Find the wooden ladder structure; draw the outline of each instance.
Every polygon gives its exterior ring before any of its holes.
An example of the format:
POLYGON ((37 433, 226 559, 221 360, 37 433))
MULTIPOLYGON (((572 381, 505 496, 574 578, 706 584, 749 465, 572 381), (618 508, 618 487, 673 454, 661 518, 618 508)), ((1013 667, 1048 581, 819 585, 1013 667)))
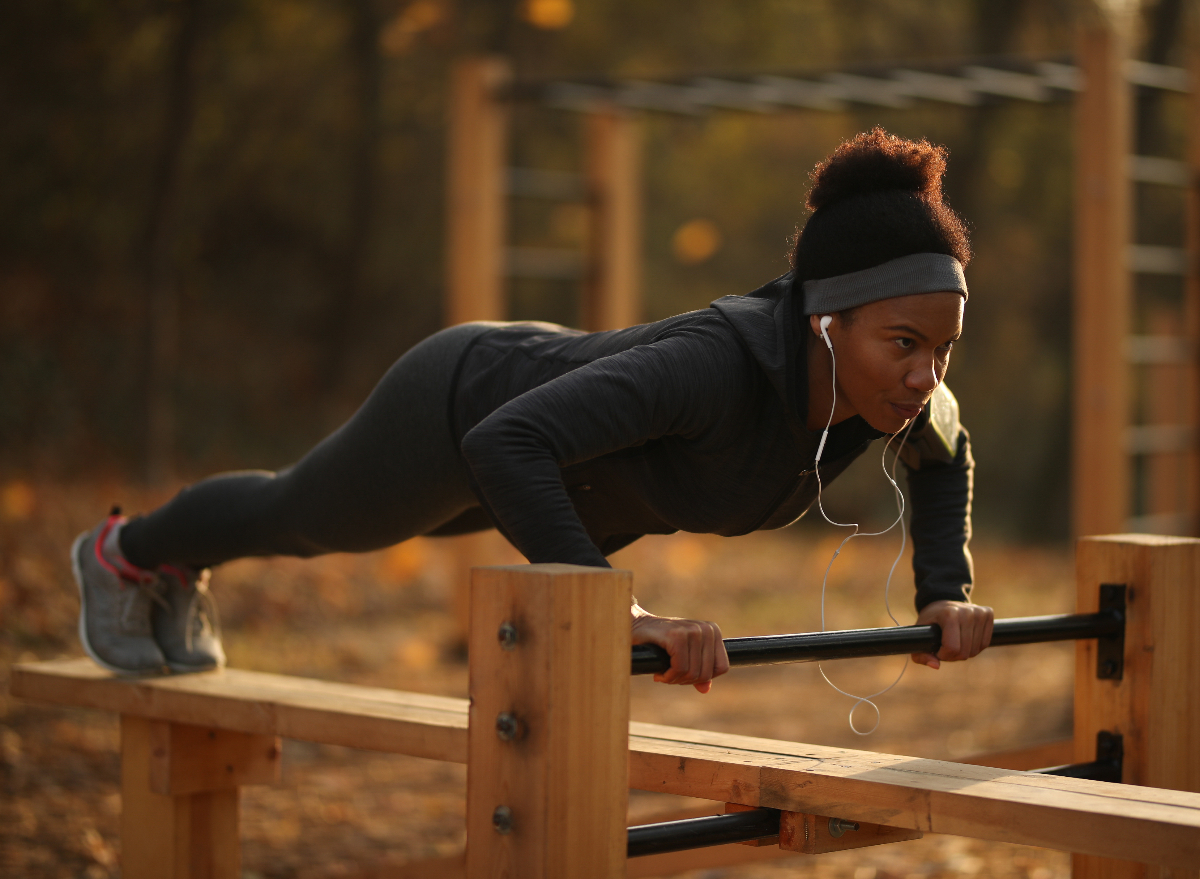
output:
POLYGON ((1131 59, 1136 4, 1093 5, 1081 23, 1077 59, 1082 84, 1076 100, 1074 316, 1073 521, 1075 533, 1145 532, 1195 534, 1200 526, 1200 331, 1200 95, 1181 70, 1148 65, 1131 59), (1189 153, 1184 160, 1133 154, 1133 86, 1189 93, 1189 153), (1187 198, 1185 248, 1134 242, 1133 185, 1183 187, 1187 198), (1178 312, 1151 309, 1134 300, 1134 275, 1166 275, 1180 278, 1183 288, 1178 312))

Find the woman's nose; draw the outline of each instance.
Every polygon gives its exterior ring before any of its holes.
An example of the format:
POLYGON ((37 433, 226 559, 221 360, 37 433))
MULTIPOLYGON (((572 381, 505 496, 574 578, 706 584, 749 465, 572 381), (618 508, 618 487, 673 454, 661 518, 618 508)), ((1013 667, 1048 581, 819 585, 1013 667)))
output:
POLYGON ((932 392, 938 385, 940 381, 936 362, 930 362, 906 374, 905 385, 911 389, 926 392, 932 392))

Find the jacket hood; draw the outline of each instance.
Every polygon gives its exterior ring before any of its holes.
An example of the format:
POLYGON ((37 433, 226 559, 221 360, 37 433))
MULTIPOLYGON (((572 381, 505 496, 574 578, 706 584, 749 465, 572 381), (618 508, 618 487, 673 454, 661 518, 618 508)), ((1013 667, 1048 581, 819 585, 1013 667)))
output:
POLYGON ((804 341, 798 334, 793 298, 791 294, 793 274, 789 272, 746 295, 731 295, 720 298, 711 303, 733 327, 761 367, 783 403, 793 430, 806 431, 807 403, 807 379, 806 360, 802 355, 804 341))
MULTIPOLYGON (((797 313, 793 294, 793 273, 789 272, 747 294, 725 296, 710 303, 733 327, 761 367, 783 403, 792 430, 799 436, 812 436, 820 431, 810 431, 806 426, 808 401, 805 323, 797 313)), ((871 427, 859 416, 854 416, 831 429, 829 437, 854 443, 867 441, 886 435, 871 427)), ((927 409, 919 416, 913 430, 920 430, 928 419, 927 409)))

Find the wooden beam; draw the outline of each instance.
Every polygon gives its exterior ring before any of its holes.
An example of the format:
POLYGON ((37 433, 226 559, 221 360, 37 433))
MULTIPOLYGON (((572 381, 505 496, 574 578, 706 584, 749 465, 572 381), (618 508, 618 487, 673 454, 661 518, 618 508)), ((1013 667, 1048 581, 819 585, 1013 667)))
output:
POLYGON ((634 723, 630 743, 630 787, 691 796, 724 797, 727 801, 837 817, 922 831, 1017 843, 1190 868, 1200 867, 1200 798, 1198 794, 1041 775, 916 758, 634 723))
MULTIPOLYGON (((1131 234, 1130 184, 1125 170, 1132 143, 1131 94, 1124 77, 1124 64, 1129 55, 1130 17, 1106 12, 1089 0, 1089 11, 1083 13, 1076 53, 1085 86, 1076 99, 1074 225, 1074 281, 1072 489, 1073 530, 1077 535, 1120 532, 1130 511, 1130 460, 1122 444, 1129 415, 1129 369, 1119 353, 1129 333, 1131 288, 1125 257, 1131 234)), ((1108 8, 1137 4, 1104 4, 1108 8)))
MULTIPOLYGON (((629 740, 629 787, 839 817, 892 826, 1167 864, 1200 867, 1200 794, 1024 773, 1015 771, 632 722, 629 740)), ((467 762, 467 701, 234 670, 131 681, 119 679, 83 659, 15 665, 11 673, 13 696, 221 727, 458 762, 467 762)), ((1200 590, 1179 606, 1181 613, 1170 647, 1155 648, 1160 664, 1173 662, 1169 650, 1186 634, 1184 620, 1200 590)), ((1181 669, 1195 667, 1195 645, 1178 654, 1181 669)), ((1195 706, 1182 699, 1180 710, 1195 711, 1195 706)), ((1141 537, 1152 542, 1172 539, 1141 537)))
POLYGON ((150 789, 167 797, 235 788, 247 784, 273 784, 279 782, 281 747, 278 736, 253 734, 185 724, 158 722, 151 724, 150 789))
POLYGON ((459 699, 234 669, 205 673, 134 679, 117 677, 85 658, 14 665, 11 674, 11 694, 31 700, 106 710, 125 715, 274 736, 464 763, 467 755, 467 701, 459 699))
POLYGON ((470 723, 467 806, 467 877, 521 876, 525 879, 621 879, 625 876, 627 789, 631 576, 627 571, 566 565, 529 565, 475 569, 472 577, 470 648, 470 723), (498 636, 504 626, 513 636, 506 640, 498 636))
POLYGON ((506 314, 503 294, 508 110, 499 93, 512 78, 507 62, 497 57, 478 57, 461 60, 452 68, 451 81, 448 154, 446 270, 447 274, 445 313, 447 325, 479 320, 502 320, 506 314))
MULTIPOLYGON (((1075 692, 1076 761, 1091 760, 1097 731, 1108 730, 1124 737, 1123 780, 1127 783, 1181 791, 1200 792, 1200 687, 1200 645, 1195 637, 1200 617, 1200 540, 1142 535, 1121 535, 1080 540, 1077 552, 1077 606, 1080 612, 1097 611, 1100 584, 1125 584, 1127 600, 1123 674, 1119 680, 1097 678, 1097 641, 1078 641, 1075 692)), ((1074 862, 1074 876, 1139 879, 1145 875, 1140 866, 1076 855, 1074 862)))
POLYGON ((617 329, 635 325, 643 320, 640 292, 641 252, 641 180, 639 130, 636 116, 610 105, 589 113, 585 122, 587 149, 587 176, 592 210, 589 229, 588 272, 581 311, 583 329, 590 331, 617 329))

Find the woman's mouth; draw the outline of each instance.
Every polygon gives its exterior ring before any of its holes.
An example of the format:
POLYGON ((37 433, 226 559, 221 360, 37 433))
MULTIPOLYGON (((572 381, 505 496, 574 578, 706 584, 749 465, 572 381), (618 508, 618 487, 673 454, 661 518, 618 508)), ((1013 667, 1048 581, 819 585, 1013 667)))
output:
POLYGON ((919 415, 923 407, 920 405, 906 405, 893 402, 889 404, 892 408, 894 412, 906 420, 911 420, 919 415))

